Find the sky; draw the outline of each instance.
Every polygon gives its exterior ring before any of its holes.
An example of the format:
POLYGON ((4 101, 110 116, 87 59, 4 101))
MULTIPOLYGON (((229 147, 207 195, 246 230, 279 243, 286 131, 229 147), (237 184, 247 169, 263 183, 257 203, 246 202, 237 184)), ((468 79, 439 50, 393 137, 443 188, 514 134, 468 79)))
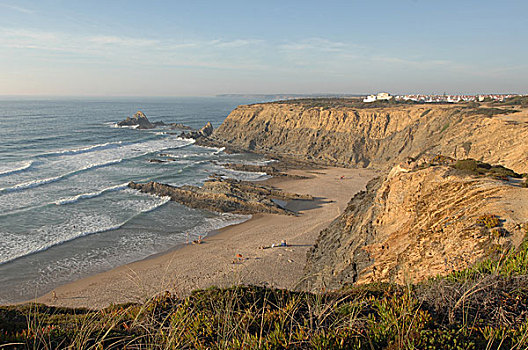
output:
POLYGON ((386 91, 396 94, 410 93, 467 94, 490 93, 528 93, 528 0, 460 0, 456 1, 408 0, 349 1, 239 0, 206 1, 118 0, 0 0, 0 95, 125 96, 206 96, 229 93, 258 94, 296 93, 303 94, 331 93, 342 94, 360 94, 386 91))

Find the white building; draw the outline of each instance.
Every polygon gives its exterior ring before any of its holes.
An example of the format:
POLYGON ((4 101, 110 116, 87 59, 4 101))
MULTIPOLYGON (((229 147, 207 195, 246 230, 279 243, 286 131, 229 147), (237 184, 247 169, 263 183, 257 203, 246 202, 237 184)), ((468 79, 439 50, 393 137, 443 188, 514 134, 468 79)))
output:
POLYGON ((389 100, 393 98, 389 93, 383 92, 381 92, 376 95, 368 95, 365 99, 364 97, 363 102, 372 102, 382 100, 389 100))
POLYGON ((363 99, 363 102, 372 102, 376 101, 377 98, 376 95, 368 95, 367 97, 363 99))
POLYGON ((376 99, 379 100, 389 100, 393 98, 389 93, 385 92, 381 92, 377 94, 376 99))

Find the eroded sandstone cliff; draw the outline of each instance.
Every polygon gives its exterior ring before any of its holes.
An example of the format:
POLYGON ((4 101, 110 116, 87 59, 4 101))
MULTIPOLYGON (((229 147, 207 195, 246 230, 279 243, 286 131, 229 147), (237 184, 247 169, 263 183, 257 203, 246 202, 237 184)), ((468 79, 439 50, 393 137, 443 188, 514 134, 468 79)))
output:
POLYGON ((448 166, 437 166, 413 169, 397 166, 387 175, 371 181, 366 190, 356 195, 351 201, 343 214, 321 233, 315 245, 308 254, 305 286, 309 288, 337 288, 345 283, 362 283, 376 281, 403 283, 420 281, 430 276, 441 275, 464 268, 487 256, 505 251, 520 244, 525 234, 521 227, 528 219, 528 189, 520 186, 520 179, 499 180, 491 177, 474 176, 448 166), (497 227, 486 227, 481 220, 487 217, 497 218, 497 227))
POLYGON ((220 127, 213 132, 211 139, 214 143, 256 152, 279 154, 314 160, 333 165, 387 168, 411 156, 416 156, 425 152, 442 154, 459 158, 472 158, 504 165, 518 172, 528 172, 528 163, 526 159, 528 148, 525 141, 528 136, 528 113, 522 112, 511 114, 509 109, 486 108, 464 105, 394 105, 385 107, 317 106, 299 102, 240 105, 226 119, 220 127))
POLYGON ((367 189, 354 197, 344 213, 322 232, 307 259, 305 288, 337 288, 346 283, 361 283, 373 281, 417 282, 429 277, 464 268, 492 254, 505 251, 520 244, 524 234, 519 227, 528 221, 527 199, 528 190, 522 186, 523 180, 510 178, 503 167, 489 168, 498 173, 465 172, 451 166, 455 160, 471 158, 509 168, 518 173, 528 173, 528 110, 522 106, 463 104, 455 105, 403 104, 370 105, 336 99, 327 101, 309 100, 287 101, 241 106, 233 111, 211 137, 212 142, 234 150, 238 149, 308 160, 325 164, 349 167, 373 167, 384 170, 384 176, 370 182, 367 189), (410 165, 409 158, 428 159, 440 154, 454 158, 445 164, 410 165), (479 225, 479 218, 487 216, 500 219, 498 226, 490 228, 479 225))

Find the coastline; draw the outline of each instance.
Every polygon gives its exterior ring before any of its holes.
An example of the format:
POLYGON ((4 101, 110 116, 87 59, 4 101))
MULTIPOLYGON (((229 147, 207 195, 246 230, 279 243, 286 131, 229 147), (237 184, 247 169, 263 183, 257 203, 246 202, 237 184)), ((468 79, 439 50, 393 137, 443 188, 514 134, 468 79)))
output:
POLYGON ((257 214, 247 221, 210 232, 200 245, 179 245, 144 259, 58 287, 53 291, 32 301, 59 306, 101 308, 113 303, 140 302, 168 289, 181 297, 194 290, 216 286, 229 286, 235 284, 251 284, 294 289, 302 277, 307 252, 314 243, 320 231, 325 228, 342 212, 353 195, 364 188, 369 179, 375 176, 375 171, 366 169, 327 168, 318 170, 293 170, 288 173, 311 176, 307 179, 271 178, 264 182, 286 191, 315 196, 315 201, 296 200, 288 203, 288 208, 298 212, 299 216, 288 216, 272 214, 257 214), (283 239, 288 242, 288 247, 264 249, 258 248, 278 243, 283 239), (237 253, 243 257, 237 259, 237 253))

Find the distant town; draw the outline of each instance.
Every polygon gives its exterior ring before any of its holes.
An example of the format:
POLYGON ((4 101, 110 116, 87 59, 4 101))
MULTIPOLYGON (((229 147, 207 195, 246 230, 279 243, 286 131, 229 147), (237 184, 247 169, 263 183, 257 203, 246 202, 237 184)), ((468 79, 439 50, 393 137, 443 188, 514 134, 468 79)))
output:
POLYGON ((393 96, 386 92, 382 92, 375 95, 369 95, 364 98, 362 102, 371 102, 389 100, 393 99, 397 101, 411 101, 427 103, 446 103, 469 102, 498 101, 503 101, 508 98, 519 96, 524 96, 517 94, 490 94, 468 95, 450 95, 446 94, 440 95, 415 94, 403 95, 397 95, 393 96))

